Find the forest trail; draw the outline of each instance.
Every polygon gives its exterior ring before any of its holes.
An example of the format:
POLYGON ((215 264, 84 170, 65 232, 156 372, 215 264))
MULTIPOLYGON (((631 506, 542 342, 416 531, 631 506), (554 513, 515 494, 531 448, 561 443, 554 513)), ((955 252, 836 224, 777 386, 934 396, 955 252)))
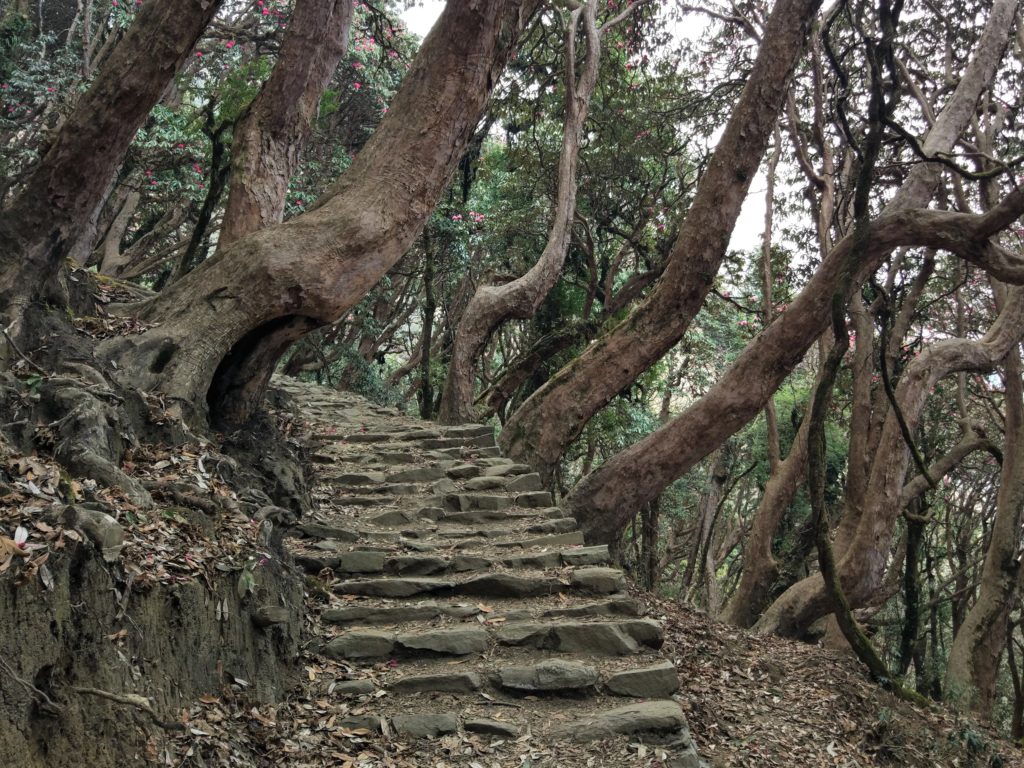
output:
POLYGON ((671 696, 680 688, 675 664, 660 653, 664 630, 627 591, 624 573, 611 566, 607 546, 586 547, 574 520, 557 508, 530 469, 501 456, 490 426, 435 427, 370 403, 358 396, 282 379, 276 385, 294 398, 313 433, 317 511, 302 521, 288 542, 297 564, 326 587, 309 593, 310 649, 323 665, 309 676, 331 680, 327 694, 346 701, 348 713, 338 724, 371 740, 378 736, 407 744, 409 765, 433 765, 459 754, 458 765, 530 764, 531 758, 562 766, 700 766, 682 708, 671 696))

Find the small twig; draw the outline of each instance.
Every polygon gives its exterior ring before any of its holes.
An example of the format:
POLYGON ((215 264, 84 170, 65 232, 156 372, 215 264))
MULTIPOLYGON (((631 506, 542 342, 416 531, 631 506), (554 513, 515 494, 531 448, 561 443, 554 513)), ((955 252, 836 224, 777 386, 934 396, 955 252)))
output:
POLYGON ((183 731, 186 727, 179 723, 162 720, 153 709, 147 698, 137 694, 119 694, 95 688, 74 686, 72 690, 80 694, 96 696, 117 703, 137 708, 149 715, 155 725, 165 730, 183 731))
POLYGON ((55 702, 44 692, 19 676, 15 672, 8 662, 0 655, 0 665, 10 678, 25 688, 28 692, 37 696, 49 707, 56 713, 62 712, 63 708, 55 702))
POLYGON ((510 702, 499 701, 481 697, 482 700, 477 703, 493 706, 500 706, 519 709, 522 709, 522 705, 510 702))
POLYGON ((8 328, 2 328, 2 332, 8 343, 14 352, 27 364, 35 371, 44 376, 52 375, 48 371, 44 369, 31 360, 17 345, 9 333, 8 328))

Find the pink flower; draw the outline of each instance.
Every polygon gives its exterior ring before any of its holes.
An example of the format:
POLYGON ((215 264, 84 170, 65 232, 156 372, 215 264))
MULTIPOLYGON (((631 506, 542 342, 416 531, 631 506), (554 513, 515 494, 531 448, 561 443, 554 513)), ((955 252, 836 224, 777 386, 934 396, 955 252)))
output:
POLYGON ((232 41, 227 41, 225 44, 228 49, 230 49, 234 47, 236 43, 234 42, 236 41, 230 40, 232 41))
POLYGON ((358 91, 359 90, 361 89, 361 83, 357 82, 356 81, 353 85, 354 89, 358 91))
POLYGON ((196 51, 196 57, 197 57, 201 58, 203 55, 204 54, 200 51, 196 51))

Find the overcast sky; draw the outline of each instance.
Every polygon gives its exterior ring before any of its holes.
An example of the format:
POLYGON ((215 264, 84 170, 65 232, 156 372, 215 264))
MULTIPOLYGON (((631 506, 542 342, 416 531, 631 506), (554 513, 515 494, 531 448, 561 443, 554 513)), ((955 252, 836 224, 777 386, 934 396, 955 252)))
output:
MULTIPOLYGON (((730 242, 730 248, 747 250, 760 247, 760 239, 763 227, 764 215, 764 196, 766 185, 766 180, 763 174, 759 172, 753 181, 749 195, 739 217, 730 242)), ((423 38, 428 32, 444 6, 443 0, 420 0, 417 5, 402 12, 401 16, 411 31, 423 38)), ((688 30, 682 34, 692 35, 693 30, 688 30)))
POLYGON ((401 16, 411 31, 421 37, 425 36, 445 5, 441 0, 420 0, 417 5, 402 12, 401 16))

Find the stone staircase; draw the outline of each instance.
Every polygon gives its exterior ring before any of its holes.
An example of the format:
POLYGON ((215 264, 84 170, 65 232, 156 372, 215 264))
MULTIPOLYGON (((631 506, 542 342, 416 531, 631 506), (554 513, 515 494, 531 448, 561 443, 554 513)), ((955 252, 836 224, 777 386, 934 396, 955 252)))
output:
POLYGON ((317 512, 301 521, 287 541, 297 564, 324 584, 327 597, 310 608, 317 654, 340 667, 332 695, 352 698, 352 715, 341 725, 404 741, 468 734, 513 745, 526 741, 557 746, 558 765, 652 765, 699 768, 681 705, 671 698, 679 686, 675 665, 658 653, 664 637, 658 621, 643 616, 640 603, 628 594, 623 572, 612 566, 606 546, 586 546, 574 520, 564 515, 530 469, 501 456, 490 426, 440 427, 417 421, 354 395, 280 378, 274 384, 294 399, 313 430, 317 512))

